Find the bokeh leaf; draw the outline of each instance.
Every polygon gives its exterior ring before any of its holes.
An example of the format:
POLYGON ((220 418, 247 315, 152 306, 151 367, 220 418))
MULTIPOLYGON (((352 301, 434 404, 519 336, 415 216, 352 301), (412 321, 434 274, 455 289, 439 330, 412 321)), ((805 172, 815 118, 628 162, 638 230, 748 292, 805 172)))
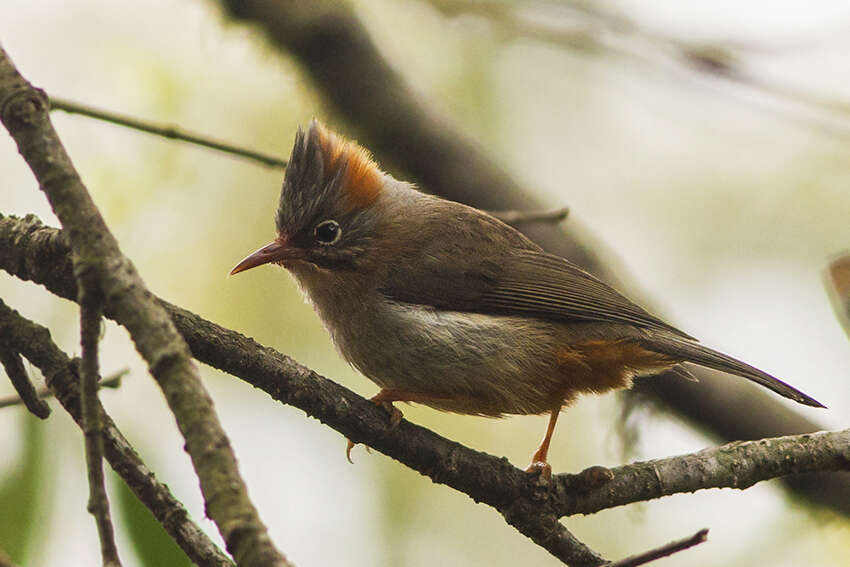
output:
POLYGON ((41 506, 45 492, 44 425, 41 421, 24 410, 20 408, 12 411, 20 411, 22 422, 23 450, 17 465, 12 467, 9 473, 0 479, 0 548, 15 564, 26 564, 33 547, 32 543, 41 539, 46 522, 35 521, 40 513, 44 513, 41 506))
POLYGON ((173 567, 191 566, 191 561, 159 524, 148 509, 144 506, 119 477, 112 472, 111 477, 117 494, 116 507, 117 515, 120 519, 120 527, 127 535, 132 543, 141 565, 152 567, 168 566, 173 567))

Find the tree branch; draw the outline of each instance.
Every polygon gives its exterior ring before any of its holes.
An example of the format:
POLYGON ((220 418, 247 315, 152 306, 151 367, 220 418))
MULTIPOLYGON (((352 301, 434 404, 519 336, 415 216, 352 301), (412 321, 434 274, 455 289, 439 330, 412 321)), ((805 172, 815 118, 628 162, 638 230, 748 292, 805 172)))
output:
MULTIPOLYGON (((796 87, 790 82, 778 82, 752 73, 744 63, 743 57, 749 54, 759 55, 758 45, 729 41, 704 42, 691 40, 649 29, 638 22, 598 5, 571 5, 573 18, 564 18, 566 11, 562 10, 553 18, 525 17, 517 5, 496 1, 444 0, 431 0, 432 4, 448 17, 466 14, 479 16, 496 25, 505 37, 525 37, 560 47, 585 52, 605 53, 656 68, 682 70, 764 95, 791 108, 782 107, 782 118, 806 121, 807 125, 832 135, 847 138, 849 133, 850 103, 844 99, 834 98, 796 87), (793 109, 799 111, 795 114, 786 111, 793 109)), ((764 111, 764 103, 755 106, 764 111)))
POLYGON ((13 386, 18 394, 17 403, 23 403, 30 412, 40 418, 45 419, 50 415, 51 411, 48 405, 39 397, 38 393, 29 378, 19 354, 5 346, 3 338, 0 336, 0 363, 3 367, 13 386))
POLYGON ((167 138, 186 142, 195 145, 212 149, 247 159, 274 168, 285 168, 287 162, 276 157, 197 134, 188 132, 173 125, 160 125, 121 114, 110 112, 57 97, 50 96, 49 101, 51 110, 60 110, 68 113, 81 115, 117 125, 167 138))
POLYGON ((99 364, 98 355, 102 307, 102 299, 98 280, 94 271, 89 269, 85 263, 78 261, 75 270, 79 289, 80 325, 82 359, 80 367, 80 401, 89 487, 90 491, 89 495, 88 510, 95 519, 101 546, 102 560, 104 567, 120 567, 121 563, 115 541, 103 471, 103 445, 102 440, 103 412, 98 397, 99 364))
MULTIPOLYGON (((165 530, 194 563, 204 566, 217 567, 234 567, 233 562, 217 548, 204 532, 193 523, 184 507, 170 492, 167 486, 158 482, 154 474, 144 463, 107 414, 103 412, 102 437, 106 459, 131 490, 163 526, 165 530)), ((54 344, 47 329, 26 319, 0 300, 0 335, 8 346, 25 357, 41 371, 59 402, 82 429, 82 414, 80 409, 79 360, 71 359, 54 344)))
MULTIPOLYGON (((102 379, 98 384, 100 388, 116 388, 120 387, 123 376, 130 371, 126 369, 102 379)), ((0 398, 0 409, 15 406, 24 403, 22 399, 18 396, 9 396, 0 398)), ((36 391, 36 395, 39 399, 44 400, 54 396, 53 392, 48 388, 43 388, 36 391)))
MULTIPOLYGON (((831 470, 850 471, 850 431, 809 435, 732 444, 694 454, 614 468, 593 467, 575 475, 556 475, 550 487, 538 485, 535 477, 511 465, 508 460, 472 450, 404 420, 395 428, 391 427, 384 411, 360 396, 301 365, 281 353, 160 299, 197 360, 233 375, 268 393, 272 398, 297 407, 355 442, 367 444, 437 482, 451 487, 497 509, 511 525, 560 558, 570 536, 552 519, 567 515, 584 514, 647 499, 708 488, 750 486, 753 482, 794 474, 831 470)), ((0 215, 0 268, 17 277, 44 285, 53 293, 74 301, 76 290, 64 236, 55 229, 45 227, 32 215, 22 219, 0 215)), ((576 564, 594 564, 596 556, 589 551, 576 564)))
POLYGON ((199 479, 208 514, 215 522, 230 551, 239 565, 290 565, 275 547, 249 498, 228 439, 220 424, 186 346, 165 312, 154 300, 132 264, 122 253, 78 175, 49 120, 47 100, 43 92, 33 88, 18 72, 4 50, 0 47, 0 118, 16 143, 19 151, 29 165, 57 216, 67 230, 74 255, 97 279, 106 304, 117 322, 126 327, 162 391, 186 442, 185 446, 199 479))
POLYGON ((576 475, 556 475, 555 482, 562 484, 564 492, 572 495, 560 502, 559 512, 564 515, 589 514, 602 510, 631 503, 710 488, 727 488, 746 489, 758 482, 787 475, 829 470, 838 471, 850 471, 850 429, 836 432, 826 432, 732 443, 723 446, 705 449, 700 452, 627 465, 610 469, 594 467, 576 475))
MULTIPOLYGON (((232 17, 252 24, 266 33, 270 43, 300 62, 304 72, 339 115, 352 123, 366 146, 403 171, 397 177, 410 179, 441 196, 486 210, 544 209, 548 206, 515 181, 472 141, 414 92, 377 49, 349 3, 317 0, 313 2, 258 0, 218 0, 232 17)), ((693 369, 700 380, 698 385, 667 374, 639 381, 636 389, 657 399, 701 429, 727 441, 818 431, 823 427, 764 392, 754 391, 742 380, 718 385, 709 371, 693 369)), ((620 283, 611 266, 606 266, 589 244, 578 220, 563 226, 549 223, 534 223, 523 226, 523 231, 548 251, 567 258, 636 299, 645 295, 620 283)), ((850 514, 850 475, 822 474, 788 479, 789 486, 803 496, 845 514, 850 514)))
POLYGON ((608 564, 606 567, 637 567, 656 560, 690 548, 696 545, 703 543, 707 540, 708 529, 703 529, 689 537, 674 541, 649 551, 608 564))

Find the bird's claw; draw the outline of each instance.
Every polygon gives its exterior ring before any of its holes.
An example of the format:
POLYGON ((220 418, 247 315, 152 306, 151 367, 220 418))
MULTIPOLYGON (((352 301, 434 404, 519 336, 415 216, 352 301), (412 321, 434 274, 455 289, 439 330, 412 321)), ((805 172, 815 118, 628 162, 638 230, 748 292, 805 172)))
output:
MULTIPOLYGON (((377 404, 385 409, 389 414, 390 428, 396 428, 403 418, 403 413, 390 402, 386 401, 381 402, 377 402, 377 404)), ((353 461, 351 457, 351 450, 358 444, 346 438, 347 443, 346 450, 346 458, 349 463, 353 464, 353 461)), ((370 447, 366 446, 367 453, 371 453, 370 447)))
POLYGON ((538 482, 543 485, 547 485, 551 483, 552 475, 552 469, 548 462, 534 460, 525 470, 529 473, 538 475, 538 482))
POLYGON ((384 408, 389 414, 389 419, 391 428, 395 428, 400 423, 403 418, 403 413, 390 402, 380 402, 380 406, 384 408))

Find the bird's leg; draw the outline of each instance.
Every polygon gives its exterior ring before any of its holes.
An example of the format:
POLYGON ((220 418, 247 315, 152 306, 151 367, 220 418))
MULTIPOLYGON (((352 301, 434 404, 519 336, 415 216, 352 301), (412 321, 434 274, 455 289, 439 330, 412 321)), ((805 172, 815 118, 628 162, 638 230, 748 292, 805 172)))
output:
MULTIPOLYGON (((399 401, 404 402, 424 402, 437 399, 441 397, 417 392, 410 392, 396 389, 386 388, 382 388, 377 394, 368 400, 373 403, 382 407, 390 414, 390 427, 395 427, 399 424, 403 417, 403 413, 393 405, 393 402, 399 401)), ((353 463, 350 455, 352 450, 356 444, 347 438, 346 458, 349 462, 353 463)))
POLYGON ((530 465, 527 467, 526 472, 535 472, 539 474, 547 481, 551 479, 551 467, 547 460, 548 451, 557 420, 561 410, 560 404, 557 408, 553 409, 551 413, 546 433, 539 447, 533 456, 530 465))

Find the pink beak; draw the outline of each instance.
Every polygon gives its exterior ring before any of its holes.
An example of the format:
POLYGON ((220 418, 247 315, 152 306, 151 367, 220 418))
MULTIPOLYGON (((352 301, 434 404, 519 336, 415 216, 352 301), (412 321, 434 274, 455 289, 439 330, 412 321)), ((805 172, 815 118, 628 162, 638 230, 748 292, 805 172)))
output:
POLYGON ((229 275, 233 275, 264 264, 283 261, 291 256, 285 242, 276 240, 249 255, 242 260, 230 271, 229 275))

